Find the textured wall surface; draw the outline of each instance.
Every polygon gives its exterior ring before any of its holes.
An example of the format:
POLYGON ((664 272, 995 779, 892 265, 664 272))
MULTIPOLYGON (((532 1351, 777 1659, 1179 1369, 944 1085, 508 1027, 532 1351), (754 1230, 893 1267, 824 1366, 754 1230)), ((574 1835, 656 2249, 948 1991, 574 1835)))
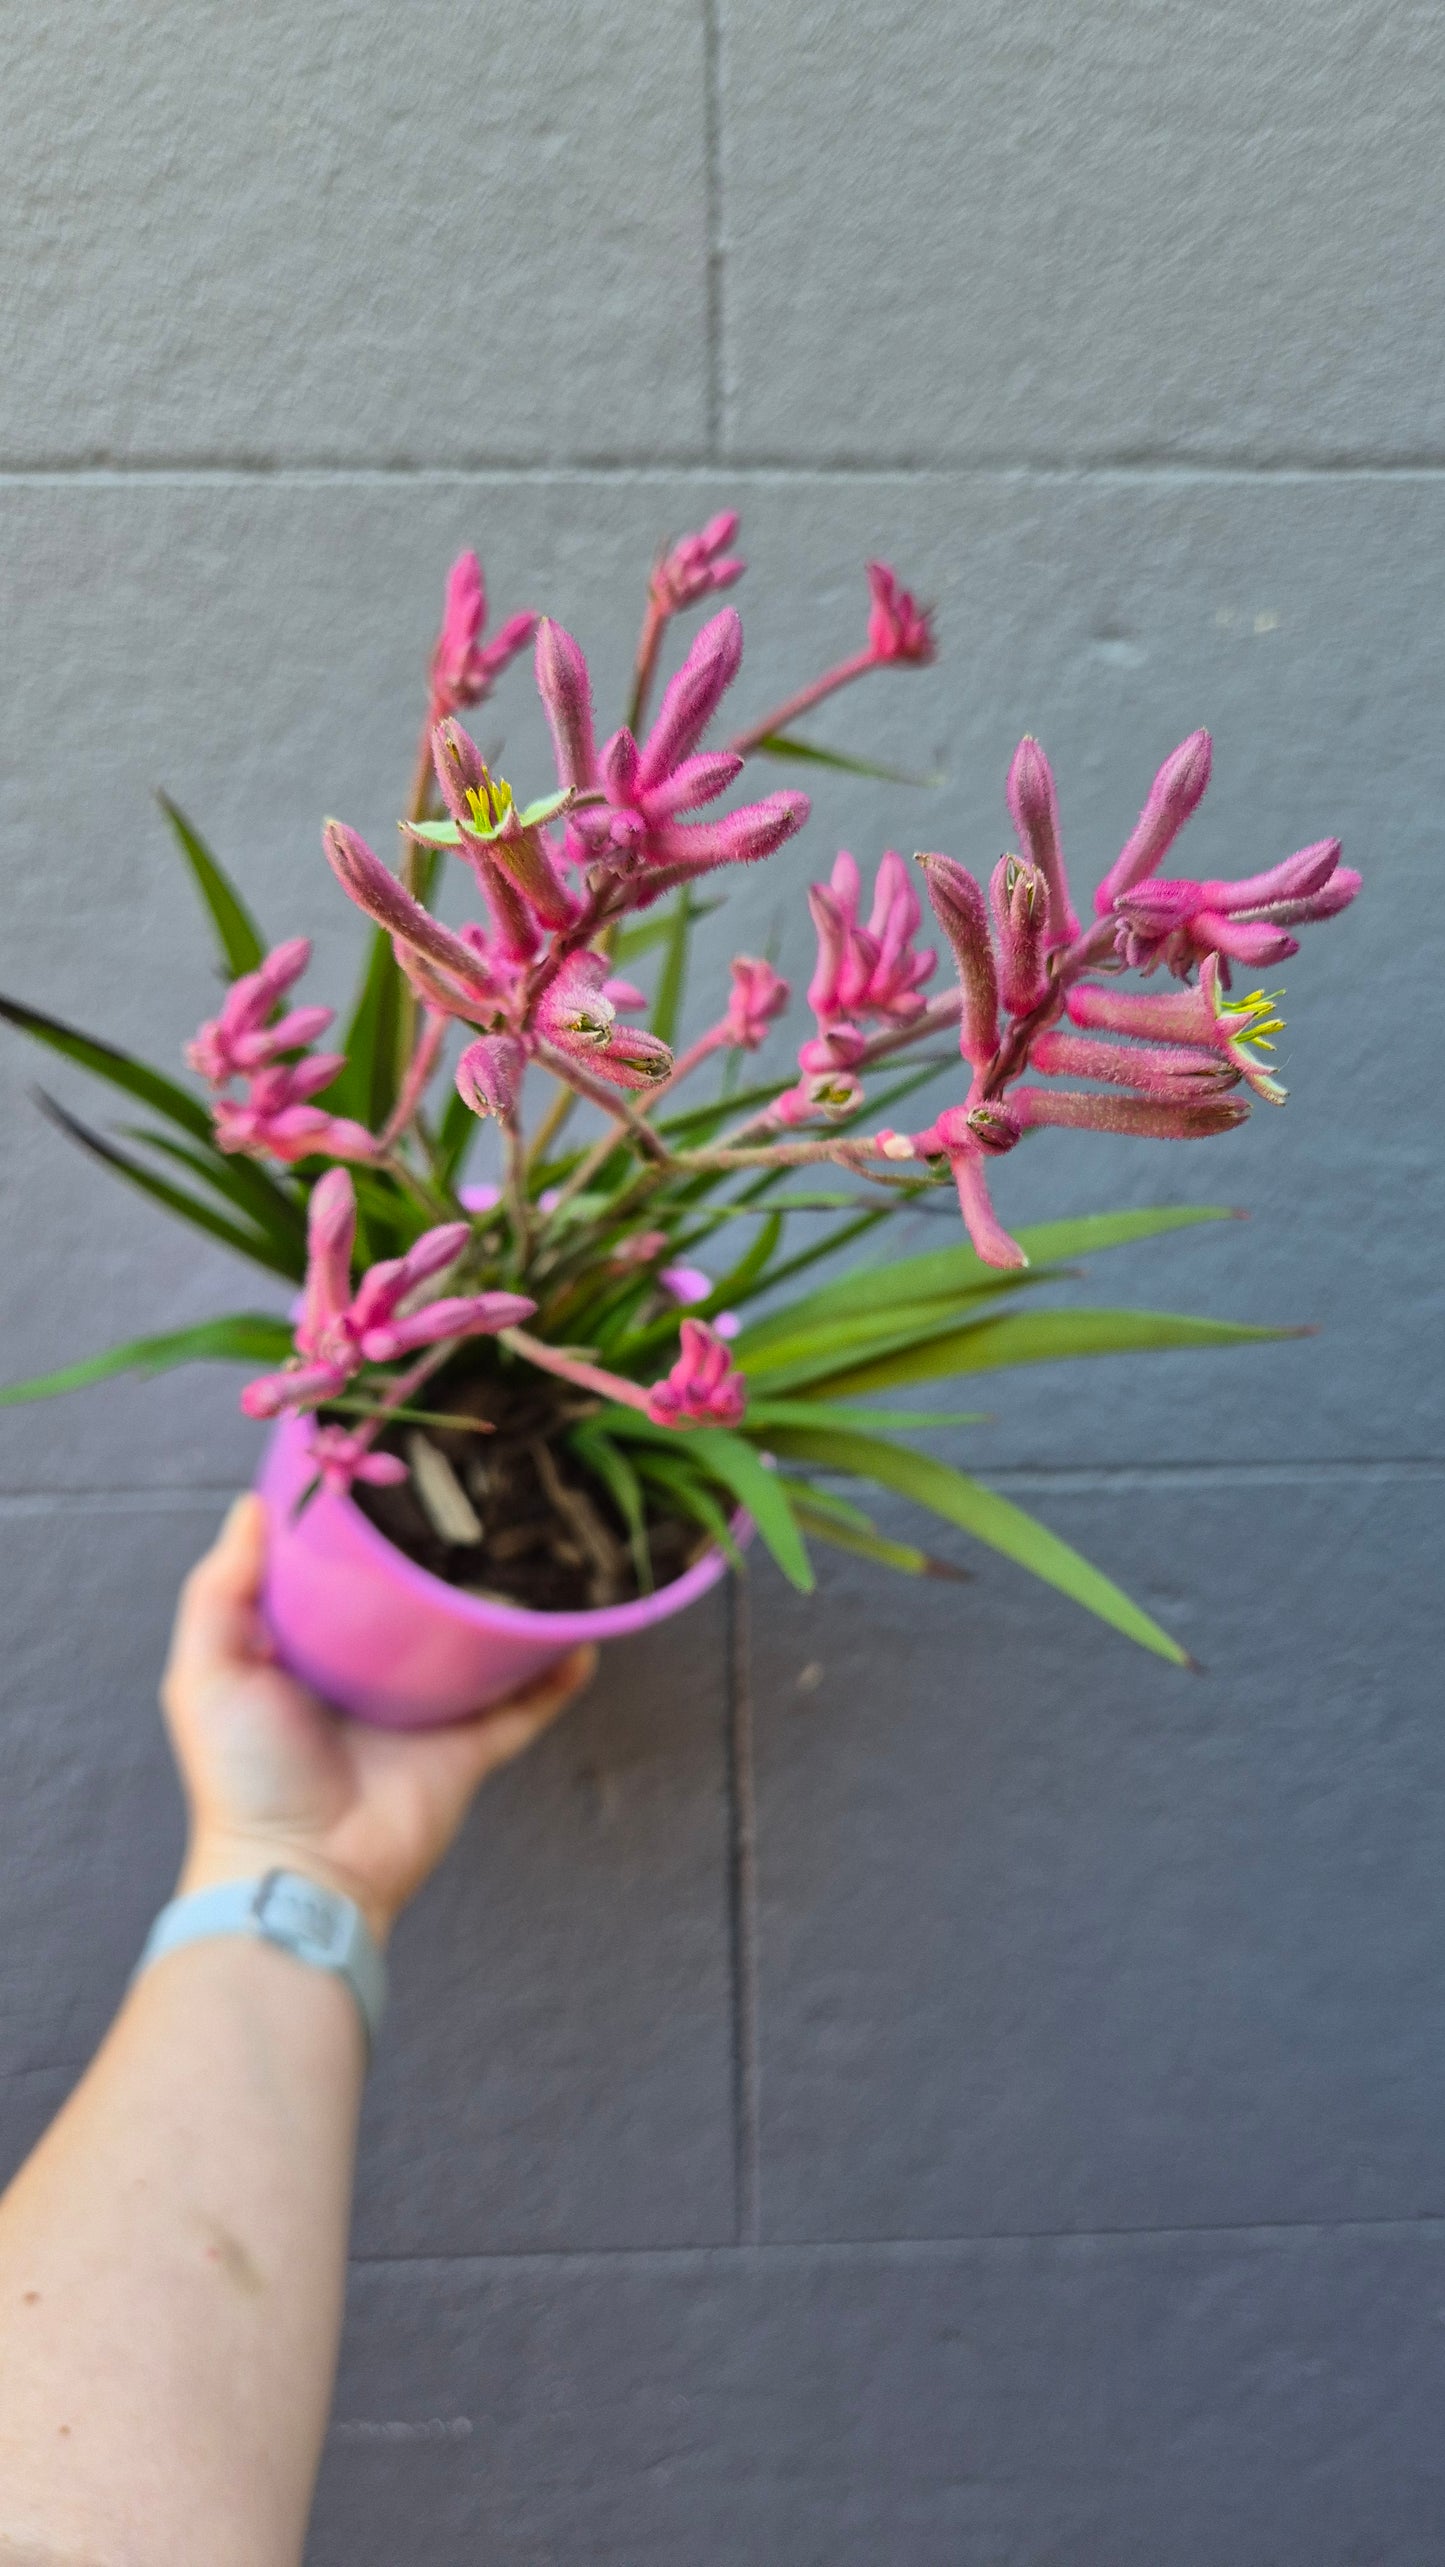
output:
MULTIPOLYGON (((1445 2559, 1445 1749, 1437 1668, 1442 1444, 1437 1073, 1445 407, 1439 259, 1445 18, 1422 0, 789 0, 148 1, 33 2, 7 40, 0 181, 0 797, 8 988, 166 1058, 209 997, 207 954, 149 797, 162 781, 203 821, 275 931, 316 934, 319 985, 348 971, 355 941, 316 852, 327 808, 383 839, 398 804, 443 567, 475 541, 500 607, 552 605, 620 685, 652 543, 730 500, 743 507, 750 703, 857 640, 863 555, 879 551, 940 606, 942 663, 877 685, 862 745, 947 777, 927 802, 828 780, 809 836, 739 890, 730 939, 797 938, 800 887, 838 845, 932 842, 986 863, 1003 843, 1002 773, 1023 728, 1048 741, 1084 878, 1107 863, 1161 754, 1199 721, 1217 737, 1204 870, 1243 871, 1338 828, 1368 896, 1289 971, 1289 1109, 1204 1154, 1043 1135, 999 1177, 1005 1219, 1163 1199, 1233 1201, 1255 1218, 1101 1267, 1110 1298, 1323 1324, 1318 1340, 1000 1380, 993 1422, 951 1446, 1116 1571, 1206 1662, 1175 1677, 989 1557, 962 1591, 833 1568, 808 1606, 770 1575, 610 1661, 586 1708, 493 1791, 398 1937, 395 2009, 368 2099, 347 2346, 309 2556, 315 2567, 893 2567, 1441 2567, 1445 2559)), ((180 1817, 152 1701, 175 1584, 255 1453, 229 1374, 182 1374, 0 1418, 0 2143, 14 2164, 98 2038, 175 1857, 180 1817)), ((236 1273, 67 1151, 28 1105, 35 1056, 0 1048, 5 1376, 234 1303, 236 1273)), ((496 703, 514 769, 539 771, 541 731, 520 671, 496 703)))

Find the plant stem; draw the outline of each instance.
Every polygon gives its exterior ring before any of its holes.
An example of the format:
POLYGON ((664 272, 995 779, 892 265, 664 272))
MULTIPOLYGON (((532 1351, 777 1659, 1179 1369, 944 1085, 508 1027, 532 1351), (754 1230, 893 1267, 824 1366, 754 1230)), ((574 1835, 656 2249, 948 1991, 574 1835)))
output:
MULTIPOLYGON (((595 1078, 566 1055, 545 1042, 538 1044, 536 1057, 559 1078, 622 1125, 643 1154, 665 1168, 674 1164, 666 1145, 616 1089, 595 1078)), ((566 1200, 579 1189, 576 1174, 563 1194, 566 1200)), ((615 1137, 609 1140, 608 1148, 616 1147, 615 1137)))
POLYGON ((784 729, 818 703, 878 665, 872 649, 865 647, 862 651, 827 672, 728 743, 732 753, 745 757, 753 753, 764 739, 784 729))
POLYGON ((636 657, 634 677, 626 718, 626 726, 636 738, 640 730, 655 672, 662 639, 668 618, 667 610, 650 591, 636 657))
POLYGON ((557 1093, 537 1129, 529 1148, 529 1167, 534 1170, 545 1162, 547 1151, 559 1136, 576 1104, 576 1092, 560 1080, 557 1084, 557 1093))
POLYGON ((502 1126, 505 1159, 504 1196, 513 1231, 517 1270, 524 1271, 530 1254, 532 1239, 530 1213, 526 1185, 526 1157, 524 1140, 515 1117, 508 1117, 502 1126))
POLYGON ((640 1386, 559 1348, 548 1345, 522 1329, 513 1327, 499 1331, 498 1341, 540 1369, 613 1402, 620 1402, 647 1413, 649 1395, 640 1386))

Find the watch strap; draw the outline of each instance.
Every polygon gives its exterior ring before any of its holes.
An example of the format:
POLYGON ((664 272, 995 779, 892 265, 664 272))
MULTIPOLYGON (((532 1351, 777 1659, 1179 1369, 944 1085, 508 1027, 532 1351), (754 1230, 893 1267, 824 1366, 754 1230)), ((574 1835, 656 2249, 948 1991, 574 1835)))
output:
POLYGON ((358 1907, 351 1900, 301 1874, 275 1869, 257 1878, 222 1883, 177 1897, 155 1919, 137 1965, 135 1976, 164 1955, 200 1940, 235 1934, 267 1941, 302 1961, 345 1979, 359 2006, 370 2047, 374 2044, 385 2007, 387 1983, 385 1963, 358 1907))

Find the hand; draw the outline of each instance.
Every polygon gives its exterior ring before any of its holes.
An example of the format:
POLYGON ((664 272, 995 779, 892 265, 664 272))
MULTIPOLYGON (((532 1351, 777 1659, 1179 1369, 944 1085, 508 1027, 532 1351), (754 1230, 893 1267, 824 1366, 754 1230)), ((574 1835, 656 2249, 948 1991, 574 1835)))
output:
POLYGON ((264 1507, 254 1495, 234 1502, 215 1544, 189 1575, 181 1595, 161 1697, 190 1810, 191 1837, 180 1885, 185 1891, 279 1866, 300 1871, 356 1900, 378 1940, 447 1850, 482 1779, 524 1750, 593 1676, 595 1651, 576 1650, 513 1699, 474 1720, 426 1732, 393 1733, 342 1720, 278 1666, 258 1609, 266 1532, 264 1507))

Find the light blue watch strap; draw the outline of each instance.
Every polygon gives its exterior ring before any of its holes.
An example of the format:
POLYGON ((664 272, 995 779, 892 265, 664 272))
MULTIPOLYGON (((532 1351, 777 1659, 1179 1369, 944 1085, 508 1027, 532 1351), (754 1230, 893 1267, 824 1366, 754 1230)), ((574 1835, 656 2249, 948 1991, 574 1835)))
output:
POLYGON ((135 1975, 164 1955, 199 1940, 236 1933, 266 1940, 300 1960, 344 1978, 357 2000, 370 2045, 374 2045, 386 2003, 386 1965, 359 1910, 352 1901, 302 1875, 277 1869, 258 1878, 218 1884, 177 1898, 159 1914, 146 1940, 135 1975))

